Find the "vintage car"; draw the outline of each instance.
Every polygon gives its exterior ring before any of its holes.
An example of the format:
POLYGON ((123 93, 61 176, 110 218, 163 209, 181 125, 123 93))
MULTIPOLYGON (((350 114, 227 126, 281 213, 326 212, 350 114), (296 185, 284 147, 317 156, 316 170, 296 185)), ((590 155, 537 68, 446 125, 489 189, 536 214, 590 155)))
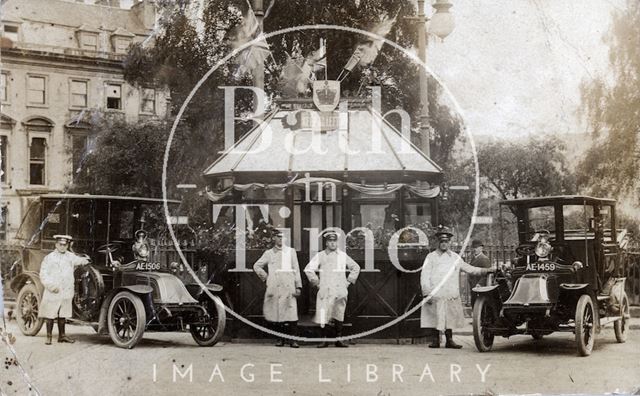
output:
POLYGON ((597 334, 603 326, 613 322, 616 340, 625 343, 629 310, 629 301, 625 292, 625 280, 619 258, 619 242, 626 232, 616 229, 615 200, 580 196, 559 196, 541 198, 508 200, 501 202, 501 226, 515 226, 519 244, 510 269, 497 271, 494 282, 486 286, 472 288, 477 297, 473 310, 473 330, 475 345, 480 352, 491 351, 495 336, 509 337, 518 334, 527 334, 538 340, 553 332, 573 332, 579 356, 590 355, 597 334))
MULTIPOLYGON (((181 265, 176 251, 166 237, 166 222, 163 209, 163 201, 159 199, 93 195, 47 194, 39 197, 30 204, 17 235, 23 246, 19 274, 11 280, 10 286, 17 295, 15 315, 22 333, 31 336, 38 334, 44 321, 38 317, 38 310, 43 293, 43 286, 39 277, 40 264, 45 256, 54 249, 54 234, 69 234, 75 238, 71 248, 75 253, 88 255, 91 261, 89 265, 76 268, 75 274, 75 293, 73 301, 73 321, 91 325, 100 334, 109 334, 116 347, 133 348, 147 331, 182 331, 188 329, 199 346, 213 346, 223 336, 226 320, 224 305, 219 297, 222 287, 216 284, 206 283, 206 291, 192 278, 187 284, 173 273, 181 265)), ((179 201, 169 201, 169 206, 175 208, 179 201)))

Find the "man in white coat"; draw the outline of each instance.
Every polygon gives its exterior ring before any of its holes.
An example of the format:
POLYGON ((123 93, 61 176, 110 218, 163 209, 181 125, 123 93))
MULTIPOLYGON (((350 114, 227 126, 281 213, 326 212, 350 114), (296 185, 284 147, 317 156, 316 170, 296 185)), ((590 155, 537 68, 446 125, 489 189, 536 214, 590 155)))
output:
POLYGON ((72 317, 72 301, 74 294, 74 271, 77 266, 88 264, 90 260, 86 256, 82 257, 68 251, 68 245, 72 242, 72 237, 68 235, 53 235, 56 240, 55 250, 47 255, 43 260, 40 271, 40 279, 44 287, 44 292, 38 316, 45 319, 47 332, 45 344, 51 345, 54 319, 57 319, 58 327, 58 343, 71 343, 76 342, 65 334, 65 326, 66 318, 72 317))
MULTIPOLYGON (((348 294, 348 286, 356 283, 360 270, 360 266, 344 252, 338 249, 338 236, 334 231, 326 234, 326 249, 316 254, 306 267, 304 271, 312 286, 318 288, 314 321, 319 324, 323 330, 323 337, 328 338, 327 324, 333 320, 336 338, 342 337, 342 330, 348 294), (315 273, 319 271, 319 276, 315 273)), ((349 347, 342 341, 336 341, 335 346, 340 347, 349 347)), ((328 346, 328 342, 323 342, 317 347, 322 348, 328 346)))
MULTIPOLYGON (((296 250, 283 244, 283 234, 278 230, 274 236, 275 243, 273 248, 266 250, 253 267, 255 272, 262 281, 266 283, 266 289, 263 306, 263 313, 266 320, 274 324, 277 331, 295 336, 297 335, 297 324, 298 318, 296 298, 301 295, 302 283, 296 250)), ((285 345, 284 338, 280 338, 276 346, 280 347, 285 345)), ((295 340, 291 340, 289 345, 293 348, 299 347, 295 340)))
POLYGON ((429 346, 433 348, 440 348, 441 331, 445 333, 446 341, 445 347, 458 349, 463 347, 452 340, 452 329, 464 327, 464 318, 460 296, 459 281, 460 271, 476 275, 481 275, 494 271, 490 268, 480 268, 474 267, 464 262, 459 255, 449 249, 450 245, 450 238, 454 235, 442 228, 435 234, 438 241, 438 248, 427 255, 422 268, 421 279, 422 297, 426 297, 433 292, 432 298, 423 304, 421 311, 421 327, 434 329, 437 335, 429 346))

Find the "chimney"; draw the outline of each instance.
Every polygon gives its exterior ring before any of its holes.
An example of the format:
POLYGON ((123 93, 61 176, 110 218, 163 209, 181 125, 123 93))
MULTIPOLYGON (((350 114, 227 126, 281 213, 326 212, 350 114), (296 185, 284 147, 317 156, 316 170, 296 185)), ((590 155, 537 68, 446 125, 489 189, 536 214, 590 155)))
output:
POLYGON ((131 10, 138 19, 142 22, 143 26, 147 29, 153 29, 156 21, 156 8, 153 0, 134 0, 131 10))
POLYGON ((120 0, 96 0, 95 3, 95 5, 102 5, 116 8, 120 8, 120 0))

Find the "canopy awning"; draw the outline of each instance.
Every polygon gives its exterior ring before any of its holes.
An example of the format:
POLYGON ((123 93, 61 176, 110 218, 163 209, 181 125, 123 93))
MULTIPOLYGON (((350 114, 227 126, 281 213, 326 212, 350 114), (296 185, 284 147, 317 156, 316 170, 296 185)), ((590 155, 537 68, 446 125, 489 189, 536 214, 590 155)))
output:
POLYGON ((348 111, 340 116, 340 112, 316 113, 322 116, 321 125, 308 112, 277 109, 271 112, 260 125, 248 133, 232 147, 226 151, 204 171, 204 177, 239 177, 243 180, 261 182, 263 176, 279 176, 283 183, 291 174, 297 174, 301 177, 307 173, 317 176, 336 177, 345 181, 363 178, 374 180, 378 177, 384 177, 384 181, 394 182, 393 177, 411 176, 414 180, 422 180, 441 174, 441 168, 378 114, 369 108, 348 111), (318 127, 311 128, 314 121, 318 127))

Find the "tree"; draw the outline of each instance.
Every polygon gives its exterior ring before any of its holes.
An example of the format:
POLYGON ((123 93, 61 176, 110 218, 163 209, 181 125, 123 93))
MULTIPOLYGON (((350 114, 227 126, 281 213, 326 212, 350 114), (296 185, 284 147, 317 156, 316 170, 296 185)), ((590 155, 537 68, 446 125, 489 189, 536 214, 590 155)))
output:
POLYGON ((567 193, 574 193, 574 176, 567 167, 563 152, 565 148, 563 143, 557 137, 546 137, 542 138, 531 138, 525 143, 501 140, 479 146, 478 159, 481 176, 486 180, 485 187, 498 193, 501 199, 512 199, 526 197, 544 196, 567 193))
MULTIPOLYGON (((189 1, 161 3, 165 8, 161 32, 151 47, 136 46, 129 54, 125 67, 127 80, 138 85, 154 82, 167 85, 171 91, 173 116, 177 111, 200 78, 218 61, 230 51, 233 34, 247 12, 247 0, 206 1, 198 29, 193 20, 189 1)), ((265 6, 273 6, 264 21, 265 32, 302 25, 323 24, 347 26, 368 30, 384 15, 395 18, 395 22, 387 37, 408 49, 415 41, 415 28, 407 17, 416 14, 413 3, 397 0, 362 0, 356 3, 333 0, 314 2, 303 0, 265 2, 265 6)), ((220 87, 226 85, 252 85, 251 77, 237 72, 237 66, 228 61, 202 85, 187 108, 180 122, 188 125, 188 140, 200 142, 190 146, 191 154, 184 166, 192 171, 193 177, 189 182, 197 182, 201 171, 216 158, 223 147, 222 132, 224 128, 224 95, 220 87)), ((365 97, 370 95, 367 85, 379 85, 383 87, 383 112, 400 107, 408 112, 414 121, 418 119, 418 96, 416 90, 419 68, 392 47, 385 45, 374 63, 365 68, 357 67, 342 83, 342 90, 346 95, 365 97)), ((328 78, 335 78, 351 56, 362 36, 339 31, 306 30, 289 33, 269 40, 272 56, 265 61, 266 91, 273 96, 282 95, 280 74, 289 56, 299 50, 305 55, 318 48, 320 38, 327 38, 328 78)), ((430 81, 430 111, 435 132, 433 136, 434 158, 438 163, 448 163, 450 153, 460 134, 460 122, 439 99, 440 89, 435 81, 430 81)), ((240 96, 236 103, 236 114, 252 109, 253 95, 239 90, 240 96)), ((236 139, 246 132, 254 124, 249 122, 236 129, 236 139)), ((391 117, 390 123, 398 123, 398 117, 391 117)))
POLYGON ((595 141, 578 167, 578 184, 596 195, 625 197, 633 196, 637 199, 640 194, 640 102, 640 17, 640 3, 635 0, 628 0, 625 9, 613 12, 612 30, 603 38, 610 44, 609 58, 612 76, 599 76, 583 84, 582 89, 583 108, 595 141))

